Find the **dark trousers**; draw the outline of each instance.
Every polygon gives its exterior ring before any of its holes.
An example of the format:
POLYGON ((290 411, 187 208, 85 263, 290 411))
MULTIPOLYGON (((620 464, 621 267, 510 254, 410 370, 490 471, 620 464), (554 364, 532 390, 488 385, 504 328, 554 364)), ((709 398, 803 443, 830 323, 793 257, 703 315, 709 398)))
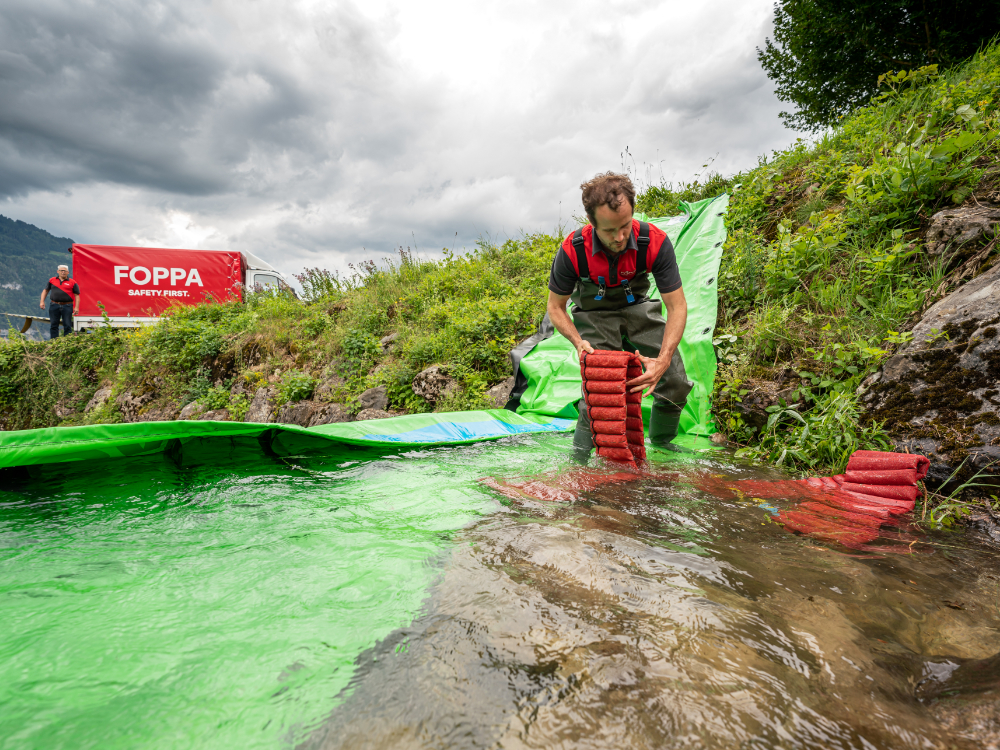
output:
POLYGON ((66 304, 50 303, 49 311, 50 323, 50 338, 54 339, 59 336, 59 326, 61 321, 63 328, 63 335, 67 335, 71 333, 73 329, 72 314, 73 304, 66 304))

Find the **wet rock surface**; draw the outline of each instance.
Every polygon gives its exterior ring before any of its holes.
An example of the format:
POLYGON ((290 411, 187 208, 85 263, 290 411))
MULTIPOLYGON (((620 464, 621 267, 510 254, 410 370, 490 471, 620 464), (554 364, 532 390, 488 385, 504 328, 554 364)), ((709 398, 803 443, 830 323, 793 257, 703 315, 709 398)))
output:
POLYGON ((928 483, 942 483, 965 461, 960 477, 964 478, 1000 460, 1000 289, 1000 263, 931 307, 912 331, 913 340, 886 362, 879 378, 865 388, 862 399, 872 418, 884 422, 888 432, 895 437, 897 449, 924 453, 933 461, 928 483))
POLYGON ((432 365, 419 373, 413 380, 412 389, 414 393, 432 403, 450 395, 458 388, 458 382, 446 374, 440 365, 432 365))

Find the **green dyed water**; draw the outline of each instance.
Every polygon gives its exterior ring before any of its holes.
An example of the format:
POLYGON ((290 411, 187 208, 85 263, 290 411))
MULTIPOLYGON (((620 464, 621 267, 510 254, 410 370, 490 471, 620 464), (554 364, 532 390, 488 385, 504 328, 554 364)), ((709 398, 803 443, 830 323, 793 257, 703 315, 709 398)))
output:
POLYGON ((1000 685, 1000 673, 988 658, 1000 650, 1000 564, 991 550, 961 534, 920 535, 911 555, 859 553, 786 533, 757 503, 724 501, 701 492, 685 478, 699 472, 775 479, 712 454, 689 457, 652 453, 655 475, 624 483, 597 480, 570 504, 507 499, 479 483, 481 477, 522 475, 550 484, 573 474, 567 434, 382 456, 360 450, 291 459, 266 458, 250 443, 201 443, 176 455, 42 469, 27 477, 4 474, 0 500, 0 748, 245 748, 547 747, 873 748, 976 747, 986 725, 938 698, 957 674, 980 691, 1000 685))

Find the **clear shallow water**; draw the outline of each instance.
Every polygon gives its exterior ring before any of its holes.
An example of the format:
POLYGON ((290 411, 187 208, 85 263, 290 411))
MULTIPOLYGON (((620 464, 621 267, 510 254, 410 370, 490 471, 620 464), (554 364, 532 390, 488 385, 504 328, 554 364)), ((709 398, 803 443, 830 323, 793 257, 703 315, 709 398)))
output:
POLYGON ((925 538, 914 555, 861 554, 786 533, 757 504, 720 500, 697 490, 683 478, 694 471, 761 478, 720 458, 651 457, 679 475, 600 484, 571 504, 509 500, 477 482, 479 478, 566 474, 569 436, 549 436, 380 457, 361 451, 290 460, 270 459, 246 447, 189 449, 179 462, 163 457, 126 460, 12 481, 0 494, 0 596, 4 634, 0 647, 0 747, 609 747, 899 747, 974 746, 944 731, 913 693, 921 681, 944 679, 965 659, 984 659, 1000 651, 999 568, 992 551, 955 534, 925 538))

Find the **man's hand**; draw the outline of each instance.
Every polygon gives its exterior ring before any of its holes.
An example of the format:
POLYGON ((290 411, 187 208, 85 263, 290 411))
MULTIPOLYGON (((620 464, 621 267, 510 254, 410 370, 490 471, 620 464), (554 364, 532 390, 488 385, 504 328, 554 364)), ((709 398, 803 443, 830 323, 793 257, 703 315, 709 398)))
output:
POLYGON ((582 359, 583 352, 593 353, 594 349, 588 341, 582 339, 575 344, 579 360, 582 359))
POLYGON ((633 393, 640 391, 644 391, 643 396, 649 395, 653 390, 661 378, 666 372, 669 367, 673 352, 670 352, 671 357, 653 359, 640 355, 640 360, 644 368, 644 373, 639 377, 627 382, 626 387, 633 393))
POLYGON ((40 302, 40 309, 44 310, 45 308, 44 302, 40 302))

